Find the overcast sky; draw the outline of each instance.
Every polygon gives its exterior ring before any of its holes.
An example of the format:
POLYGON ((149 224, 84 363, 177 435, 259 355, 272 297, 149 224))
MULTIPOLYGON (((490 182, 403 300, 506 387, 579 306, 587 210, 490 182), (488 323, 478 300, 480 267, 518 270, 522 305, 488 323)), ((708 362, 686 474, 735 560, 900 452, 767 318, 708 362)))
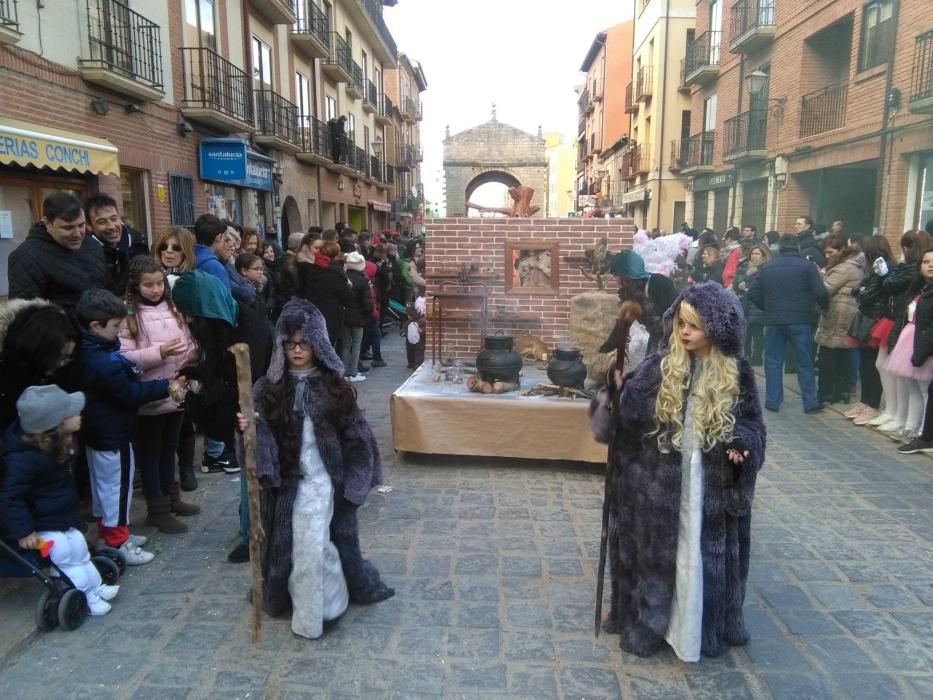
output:
POLYGON ((399 0, 397 7, 385 7, 384 16, 400 50, 422 64, 429 88, 422 96, 424 119, 420 126, 424 157, 422 174, 428 200, 441 200, 443 141, 446 124, 453 134, 490 120, 492 102, 497 105, 497 119, 534 134, 539 126, 571 136, 577 130, 576 85, 583 83, 579 68, 597 32, 632 17, 634 0, 399 0))

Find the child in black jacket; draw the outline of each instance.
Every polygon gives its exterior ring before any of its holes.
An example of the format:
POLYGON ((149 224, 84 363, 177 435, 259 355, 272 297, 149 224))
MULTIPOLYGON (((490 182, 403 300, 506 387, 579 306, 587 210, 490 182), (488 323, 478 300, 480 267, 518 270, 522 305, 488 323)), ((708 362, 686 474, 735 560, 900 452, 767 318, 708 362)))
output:
POLYGON ((70 467, 73 437, 81 425, 81 412, 86 402, 82 393, 68 394, 55 385, 27 387, 17 402, 18 419, 7 428, 3 442, 5 468, 0 476, 0 531, 17 541, 22 549, 38 549, 51 560, 86 597, 90 615, 104 615, 112 609, 108 602, 117 595, 120 587, 105 585, 91 561, 84 535, 76 528, 80 523, 78 497, 70 467))
POLYGON ((129 565, 149 563, 155 555, 140 548, 141 540, 132 538, 128 528, 134 466, 132 442, 137 437, 138 409, 145 404, 169 397, 179 403, 184 399, 184 384, 178 380, 157 379, 140 382, 140 369, 121 354, 119 336, 122 321, 127 314, 126 306, 113 294, 104 290, 91 290, 83 294, 75 311, 82 335, 78 375, 87 398, 83 434, 91 481, 93 514, 98 518, 98 533, 107 546, 120 549, 129 565))

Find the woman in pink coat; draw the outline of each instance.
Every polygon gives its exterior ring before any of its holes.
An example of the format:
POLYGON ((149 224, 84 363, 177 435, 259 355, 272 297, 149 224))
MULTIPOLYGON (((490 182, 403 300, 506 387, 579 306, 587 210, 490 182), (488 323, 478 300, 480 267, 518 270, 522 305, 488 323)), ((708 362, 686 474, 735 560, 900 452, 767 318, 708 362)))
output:
MULTIPOLYGON (((125 300, 129 313, 121 333, 121 352, 141 369, 143 380, 175 377, 178 371, 194 354, 196 347, 183 318, 175 311, 168 282, 162 265, 152 258, 140 256, 133 259, 129 268, 129 278, 125 300)), ((139 432, 133 448, 141 472, 148 513, 146 523, 166 533, 175 534, 186 532, 188 527, 174 516, 194 515, 200 512, 200 507, 182 501, 175 477, 176 452, 184 413, 170 398, 145 405, 140 409, 139 432)))

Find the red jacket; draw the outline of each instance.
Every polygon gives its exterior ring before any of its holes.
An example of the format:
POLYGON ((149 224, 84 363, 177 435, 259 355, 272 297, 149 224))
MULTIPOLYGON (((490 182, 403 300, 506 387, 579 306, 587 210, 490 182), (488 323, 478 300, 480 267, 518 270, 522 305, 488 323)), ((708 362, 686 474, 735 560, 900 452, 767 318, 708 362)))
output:
POLYGON ((730 252, 725 262, 722 275, 722 285, 727 289, 731 287, 736 272, 737 266, 741 258, 742 252, 741 245, 730 252))
POLYGON ((372 297, 374 309, 372 318, 377 319, 379 318, 379 304, 374 285, 374 280, 378 269, 376 264, 370 260, 366 260, 364 268, 364 274, 368 280, 370 293, 372 297))

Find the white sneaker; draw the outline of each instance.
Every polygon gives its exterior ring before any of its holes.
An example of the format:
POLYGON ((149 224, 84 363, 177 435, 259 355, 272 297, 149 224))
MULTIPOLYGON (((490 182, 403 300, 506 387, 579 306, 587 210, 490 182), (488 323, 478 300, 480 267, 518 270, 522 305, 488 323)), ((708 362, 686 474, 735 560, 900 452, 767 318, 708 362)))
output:
POLYGON ((367 380, 366 376, 362 374, 356 374, 348 377, 348 382, 354 383, 363 382, 367 380))
MULTIPOLYGON (((130 534, 128 541, 137 547, 141 547, 148 542, 148 538, 142 535, 130 534)), ((99 549, 107 547, 106 542, 102 539, 98 539, 96 542, 96 549, 99 549)))
POLYGON ((895 418, 889 414, 883 412, 868 422, 867 425, 874 427, 876 427, 892 421, 895 418))
POLYGON ((878 430, 882 432, 889 433, 895 433, 901 430, 905 427, 904 424, 899 422, 895 420, 893 420, 878 426, 878 430))
POLYGON ((119 550, 124 556, 127 565, 143 565, 152 561, 155 556, 153 553, 142 550, 139 546, 133 544, 128 540, 120 546, 119 550))
POLYGON ((100 598, 105 601, 110 601, 116 597, 120 589, 120 585, 111 585, 101 584, 95 591, 100 598))
POLYGON ((87 606, 89 614, 93 616, 102 616, 107 614, 111 611, 112 607, 110 604, 92 592, 87 597, 87 606))

